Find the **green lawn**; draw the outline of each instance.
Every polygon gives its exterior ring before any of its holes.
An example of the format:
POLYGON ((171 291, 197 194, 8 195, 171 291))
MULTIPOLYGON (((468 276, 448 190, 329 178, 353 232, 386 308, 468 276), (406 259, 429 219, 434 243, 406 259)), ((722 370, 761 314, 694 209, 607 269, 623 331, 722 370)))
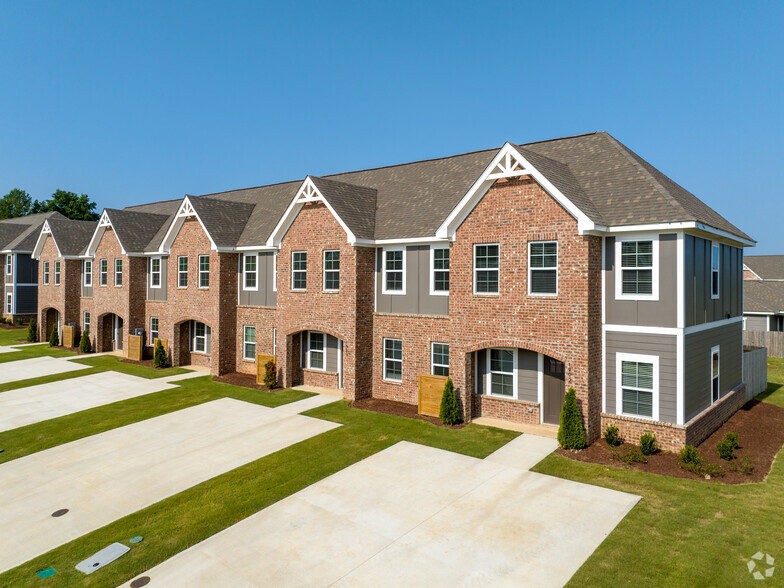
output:
MULTIPOLYGON (((72 352, 59 347, 51 348, 46 342, 41 344, 31 345, 23 347, 17 351, 0 353, 0 364, 20 360, 45 356, 56 357, 70 357, 76 354, 72 352)), ((9 331, 0 331, 1 332, 11 332, 9 331)))
MULTIPOLYGON (((402 440, 406 440, 483 458, 518 435, 514 432, 474 425, 457 430, 441 428, 422 421, 352 409, 345 400, 309 411, 307 415, 339 423, 343 426, 294 445, 205 482, 84 536, 1 575, 0 586, 32 585, 40 582, 34 572, 52 565, 59 573, 45 581, 52 586, 115 586, 127 581, 179 552, 305 487, 402 440), (74 569, 75 564, 114 541, 126 542, 135 535, 142 535, 145 541, 132 547, 130 553, 95 574, 86 576, 74 569)), ((184 381, 178 394, 173 390, 83 412, 81 418, 64 417, 46 432, 58 439, 54 443, 44 438, 26 437, 21 444, 37 443, 36 451, 75 438, 103 430, 145 418, 222 396, 228 396, 259 403, 281 403, 301 397, 301 392, 281 391, 270 397, 265 393, 212 382, 208 377, 184 381), (126 405, 121 416, 117 416, 119 405, 126 405), (78 425, 80 432, 65 432, 78 425)))
POLYGON ((26 343, 27 328, 9 329, 2 328, 4 329, 0 329, 0 346, 9 346, 22 343, 26 343))
MULTIPOLYGON (((734 486, 673 478, 618 468, 580 462, 552 454, 535 467, 534 471, 642 495, 642 500, 608 537, 572 578, 569 586, 741 586, 755 583, 745 564, 755 552, 769 553, 779 562, 784 560, 784 466, 780 453, 767 480, 763 483, 734 486)), ((784 360, 770 360, 767 392, 759 396, 765 400, 784 407, 784 360)), ((774 578, 776 586, 784 584, 784 569, 776 569, 774 578)))

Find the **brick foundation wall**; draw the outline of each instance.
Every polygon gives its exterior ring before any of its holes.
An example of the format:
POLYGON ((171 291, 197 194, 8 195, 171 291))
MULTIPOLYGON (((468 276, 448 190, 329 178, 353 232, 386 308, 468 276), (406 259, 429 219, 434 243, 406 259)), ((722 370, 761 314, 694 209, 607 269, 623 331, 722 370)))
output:
POLYGON ((745 384, 741 384, 723 397, 709 409, 699 414, 686 424, 687 431, 686 438, 686 443, 692 445, 697 445, 703 441, 708 437, 734 414, 740 408, 746 403, 745 390, 745 384))
POLYGON ((324 372, 317 370, 299 368, 301 382, 306 385, 326 388, 337 389, 339 386, 339 377, 338 373, 324 372))
POLYGON ((540 405, 536 403, 511 399, 504 399, 491 397, 487 395, 479 395, 475 394, 473 397, 473 414, 476 416, 483 416, 521 423, 532 424, 540 424, 540 405))

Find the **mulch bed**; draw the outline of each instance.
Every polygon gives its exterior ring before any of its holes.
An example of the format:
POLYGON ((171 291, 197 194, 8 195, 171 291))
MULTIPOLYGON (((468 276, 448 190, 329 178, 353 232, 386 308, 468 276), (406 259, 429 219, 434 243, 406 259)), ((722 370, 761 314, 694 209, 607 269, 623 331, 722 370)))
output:
MULTIPOLYGON (((776 455, 784 443, 784 408, 766 402, 750 401, 736 413, 716 431, 698 446, 698 451, 704 462, 724 466, 725 474, 719 477, 713 476, 709 480, 678 467, 678 453, 660 451, 651 456, 647 456, 647 463, 634 463, 629 465, 618 460, 603 439, 599 439, 590 446, 580 451, 557 450, 558 454, 580 461, 633 469, 675 477, 733 484, 737 484, 763 481, 769 472, 776 455), (718 457, 716 445, 728 432, 735 432, 739 434, 739 448, 735 451, 739 459, 746 455, 752 459, 754 468, 751 474, 730 471, 727 462, 718 457)), ((623 451, 627 443, 616 449, 623 451)))
POLYGON ((445 425, 440 422, 438 418, 417 414, 417 405, 383 399, 375 398, 363 398, 363 399, 352 401, 351 406, 358 409, 422 420, 436 425, 442 427, 452 429, 460 429, 466 427, 465 423, 457 425, 445 425))
POLYGON ((215 382, 220 382, 262 391, 269 391, 271 390, 262 384, 257 384, 255 376, 251 374, 246 374, 234 372, 219 376, 213 378, 215 382))
POLYGON ((127 363, 146 367, 154 369, 153 359, 147 359, 139 361, 140 360, 134 360, 125 358, 120 360, 121 363, 127 363))
POLYGON ((28 323, 24 323, 21 325, 15 324, 11 325, 4 323, 0 323, 0 329, 7 329, 5 330, 13 329, 18 330, 16 329, 26 328, 28 325, 28 323))

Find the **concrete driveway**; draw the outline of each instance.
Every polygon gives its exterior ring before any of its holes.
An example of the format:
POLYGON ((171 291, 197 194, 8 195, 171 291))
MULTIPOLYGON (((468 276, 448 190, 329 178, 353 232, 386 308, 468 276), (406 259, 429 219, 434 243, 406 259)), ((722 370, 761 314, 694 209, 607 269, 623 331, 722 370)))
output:
POLYGON ((0 465, 0 573, 77 537, 197 484, 339 425, 228 398, 223 398, 82 439, 0 465), (66 515, 55 519, 50 515, 60 509, 70 509, 66 515))
POLYGON ((299 492, 179 554, 141 575, 149 577, 151 586, 416 586, 562 586, 639 500, 636 496, 525 471, 537 454, 540 459, 555 447, 552 441, 523 435, 485 461, 403 441, 299 492))
POLYGON ((0 384, 3 384, 15 381, 80 370, 88 369, 89 366, 75 363, 64 359, 44 356, 42 357, 6 362, 0 364, 0 384))
POLYGON ((116 372, 104 372, 76 378, 18 389, 0 393, 0 432, 134 397, 161 391, 176 387, 160 379, 147 379, 116 372))

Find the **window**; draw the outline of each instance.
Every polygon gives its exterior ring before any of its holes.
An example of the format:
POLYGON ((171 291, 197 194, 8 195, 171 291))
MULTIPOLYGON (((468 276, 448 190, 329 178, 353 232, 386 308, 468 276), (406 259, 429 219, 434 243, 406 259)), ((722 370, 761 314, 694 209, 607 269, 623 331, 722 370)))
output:
POLYGON ((122 276, 122 259, 115 259, 114 272, 115 286, 122 286, 123 281, 122 276))
POLYGON ((431 344, 431 371, 432 375, 443 376, 449 376, 449 344, 435 343, 435 342, 431 344))
POLYGON ((658 365, 658 357, 644 356, 636 356, 629 354, 617 354, 617 358, 619 374, 620 400, 620 414, 658 420, 658 410, 655 390, 658 365))
POLYGON ((150 263, 150 288, 161 288, 161 258, 151 258, 150 263))
POLYGON ((178 256, 178 288, 187 288, 188 284, 188 256, 178 256))
POLYGON ((720 346, 716 346, 711 349, 711 404, 717 402, 720 397, 720 346))
POLYGON ((12 293, 7 293, 6 298, 6 314, 13 314, 12 309, 13 311, 13 304, 12 293))
POLYGON ((329 291, 338 291, 340 286, 340 251, 336 250, 324 251, 324 290, 329 291))
POLYGON ((84 260, 84 287, 92 287, 92 260, 84 260))
POLYGON ((199 255, 199 288, 209 288, 210 280, 210 260, 209 255, 199 255))
POLYGON ((720 245, 713 243, 711 247, 711 299, 718 299, 720 295, 720 245))
POLYGON ((193 352, 206 353, 207 349, 206 341, 207 341, 208 330, 205 324, 200 322, 194 322, 193 352))
POLYGON ((499 294, 499 244, 483 244, 474 246, 474 294, 499 294))
POLYGON ((507 397, 514 397, 515 379, 514 371, 515 365, 515 349, 494 348, 489 350, 489 395, 507 397))
POLYGON ((637 241, 620 241, 620 246, 616 251, 620 253, 620 292, 616 284, 616 297, 633 299, 640 298, 655 298, 659 295, 654 270, 654 260, 656 253, 657 240, 641 240, 637 241))
POLYGON ((277 328, 273 328, 273 355, 276 356, 277 352, 277 328))
POLYGON ((436 295, 448 295, 449 291, 449 279, 450 257, 450 252, 449 248, 440 248, 431 247, 431 262, 432 266, 431 277, 431 294, 436 295))
POLYGON ((297 251, 292 253, 292 289, 297 290, 302 290, 306 289, 307 279, 307 253, 303 251, 297 251))
POLYGON ((43 265, 44 270, 43 271, 43 281, 44 285, 48 285, 50 280, 50 264, 47 260, 43 265))
POLYGON ((308 334, 308 360, 307 367, 312 369, 325 370, 324 345, 324 333, 310 331, 308 334))
POLYGON ((396 250, 383 250, 383 294, 405 294, 405 252, 401 249, 396 250))
POLYGON ((258 290, 257 256, 256 254, 245 254, 243 257, 244 261, 243 272, 243 289, 253 291, 258 290))
POLYGON ((557 242, 553 241, 546 242, 533 242, 529 243, 529 295, 557 295, 557 271, 558 259, 557 242))
POLYGON ((91 322, 91 314, 89 311, 85 311, 83 315, 83 328, 85 332, 89 331, 90 326, 91 322))
POLYGON ((60 278, 61 262, 59 261, 55 261, 54 280, 54 284, 56 285, 60 285, 60 278))
POLYGON ((103 258, 100 262, 100 280, 99 282, 101 286, 106 286, 108 282, 108 260, 103 258))
POLYGON ((149 339, 150 345, 153 345, 159 337, 159 321, 158 317, 150 317, 150 335, 149 339))
POLYGON ((256 359, 256 326, 244 326, 244 350, 243 355, 244 359, 252 360, 256 359))
POLYGON ((12 271, 13 261, 12 254, 7 254, 6 257, 6 275, 10 276, 11 274, 12 276, 12 271))
POLYGON ((384 351, 384 379, 398 382, 402 381, 402 340, 396 339, 383 339, 384 351))

